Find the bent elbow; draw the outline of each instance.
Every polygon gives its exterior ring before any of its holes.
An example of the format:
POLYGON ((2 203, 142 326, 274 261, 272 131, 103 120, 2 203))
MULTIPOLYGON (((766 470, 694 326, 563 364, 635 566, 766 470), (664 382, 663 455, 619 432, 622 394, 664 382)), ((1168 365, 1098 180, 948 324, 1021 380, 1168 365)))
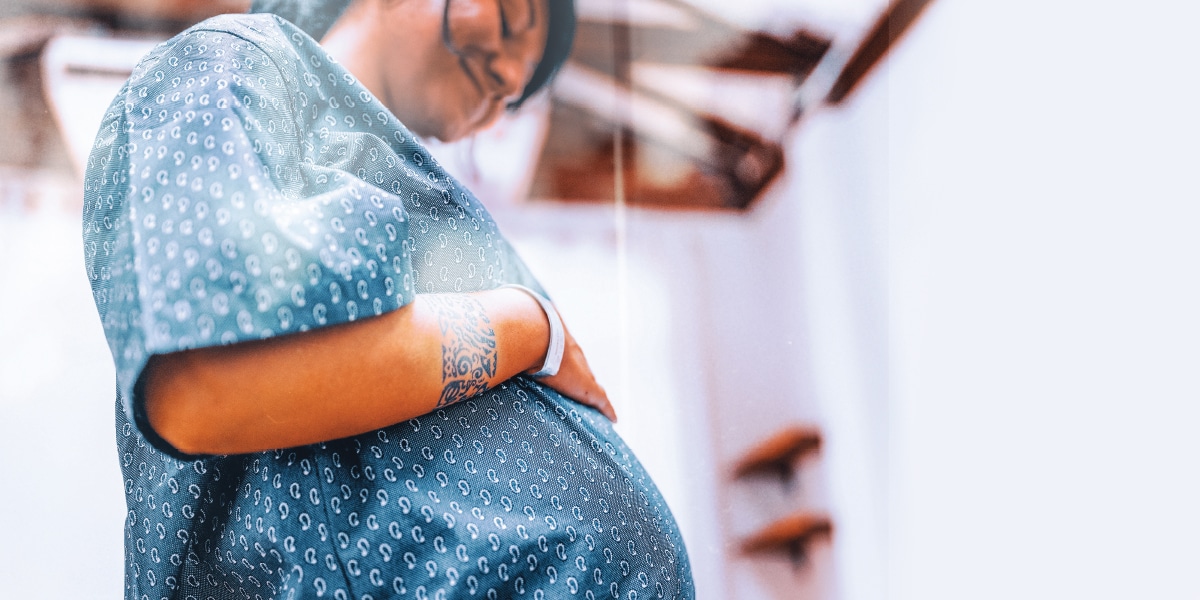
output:
POLYGON ((212 412, 202 397, 202 387, 197 384, 199 379, 194 371, 199 368, 184 352, 167 355, 156 355, 147 363, 143 376, 142 402, 146 419, 155 434, 167 444, 179 452, 188 455, 212 454, 212 440, 208 439, 212 428, 208 420, 212 412))

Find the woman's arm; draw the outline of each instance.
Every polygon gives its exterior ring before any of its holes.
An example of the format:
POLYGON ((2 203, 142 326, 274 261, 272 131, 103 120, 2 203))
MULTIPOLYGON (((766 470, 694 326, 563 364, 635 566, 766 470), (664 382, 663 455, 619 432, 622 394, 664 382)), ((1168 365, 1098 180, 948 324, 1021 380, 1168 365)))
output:
MULTIPOLYGON (((539 369, 548 346, 549 328, 545 314, 534 299, 518 289, 505 288, 472 294, 419 295, 409 305, 377 317, 261 341, 192 350, 152 357, 142 376, 145 411, 152 428, 169 444, 187 454, 232 454, 294 446, 351 436, 399 422, 475 395, 521 373, 539 369)), ((542 381, 568 396, 592 406, 616 419, 603 389, 595 381, 578 346, 567 333, 567 347, 559 374, 542 381)))

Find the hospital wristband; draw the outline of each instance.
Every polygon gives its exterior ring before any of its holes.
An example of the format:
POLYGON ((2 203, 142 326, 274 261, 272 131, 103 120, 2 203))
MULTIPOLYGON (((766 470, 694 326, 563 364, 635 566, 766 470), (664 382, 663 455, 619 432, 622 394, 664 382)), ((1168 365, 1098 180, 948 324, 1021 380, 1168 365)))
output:
POLYGON ((558 373, 558 367, 563 364, 563 349, 566 345, 566 336, 563 327, 563 319, 558 318, 558 311, 549 299, 533 290, 515 283, 510 283, 499 287, 519 289, 523 292, 533 297, 541 307, 542 312, 546 312, 546 319, 550 320, 550 345, 546 349, 546 361, 541 363, 541 369, 531 377, 550 377, 558 373))
POLYGON ((550 328, 550 338, 545 360, 540 370, 531 376, 535 377, 553 376, 558 372, 563 356, 565 344, 565 331, 561 320, 554 306, 549 299, 529 288, 518 284, 505 284, 501 288, 513 288, 523 291, 534 298, 547 316, 550 328))

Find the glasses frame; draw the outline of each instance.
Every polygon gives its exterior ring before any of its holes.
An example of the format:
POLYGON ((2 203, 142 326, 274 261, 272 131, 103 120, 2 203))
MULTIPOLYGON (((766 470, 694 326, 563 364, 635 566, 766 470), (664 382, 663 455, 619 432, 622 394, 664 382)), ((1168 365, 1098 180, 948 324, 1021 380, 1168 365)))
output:
MULTIPOLYGON (((477 81, 474 73, 467 64, 469 57, 469 52, 463 50, 454 44, 450 24, 450 7, 452 0, 445 0, 443 8, 443 19, 441 29, 442 43, 451 53, 457 57, 460 67, 476 84, 482 87, 482 83, 477 81)), ((510 102, 505 105, 506 112, 515 113, 529 94, 528 86, 535 74, 531 73, 527 81, 523 82, 523 90, 519 98, 510 102)), ((501 15, 502 34, 506 37, 510 33, 506 23, 501 15)), ((541 68, 542 64, 546 59, 544 48, 542 56, 539 60, 537 68, 541 68)), ((503 9, 502 0, 495 0, 498 6, 499 12, 503 16, 503 9)))

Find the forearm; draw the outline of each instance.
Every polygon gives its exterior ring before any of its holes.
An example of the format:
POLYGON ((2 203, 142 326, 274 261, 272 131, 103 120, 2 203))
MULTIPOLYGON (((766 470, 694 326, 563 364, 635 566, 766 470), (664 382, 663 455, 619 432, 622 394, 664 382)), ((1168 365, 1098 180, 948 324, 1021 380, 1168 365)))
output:
POLYGON ((143 392, 147 417, 158 435, 180 451, 196 454, 232 454, 300 445, 355 435, 415 417, 476 394, 539 364, 544 356, 550 331, 544 314, 533 299, 518 290, 502 289, 474 294, 420 295, 409 305, 385 315, 336 326, 254 342, 194 350, 154 357, 145 370, 143 392))

